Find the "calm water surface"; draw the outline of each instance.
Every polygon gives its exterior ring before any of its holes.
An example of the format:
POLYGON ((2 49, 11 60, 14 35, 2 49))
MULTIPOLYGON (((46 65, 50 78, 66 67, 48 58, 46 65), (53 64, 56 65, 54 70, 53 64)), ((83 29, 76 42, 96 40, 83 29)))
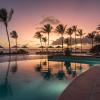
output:
POLYGON ((0 100, 56 100, 59 96, 70 83, 70 82, 82 73, 92 67, 94 65, 82 63, 81 64, 79 63, 73 62, 75 63, 67 62, 55 62, 49 61, 45 58, 41 59, 39 57, 38 59, 19 61, 16 60, 16 61, 0 63, 0 100))

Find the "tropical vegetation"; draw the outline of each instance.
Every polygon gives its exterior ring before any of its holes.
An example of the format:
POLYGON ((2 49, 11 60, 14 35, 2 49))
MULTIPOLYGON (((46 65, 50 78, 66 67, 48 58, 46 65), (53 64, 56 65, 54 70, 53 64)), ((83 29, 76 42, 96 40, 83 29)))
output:
POLYGON ((9 49, 9 53, 11 53, 11 47, 9 34, 8 29, 8 24, 10 21, 14 12, 12 8, 11 9, 9 13, 5 8, 1 8, 3 9, 0 9, 0 22, 1 22, 5 25, 7 37, 8 39, 9 49))

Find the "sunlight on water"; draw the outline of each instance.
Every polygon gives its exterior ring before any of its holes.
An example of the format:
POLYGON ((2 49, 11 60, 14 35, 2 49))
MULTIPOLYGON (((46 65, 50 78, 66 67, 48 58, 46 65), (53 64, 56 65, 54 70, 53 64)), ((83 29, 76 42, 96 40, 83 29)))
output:
POLYGON ((79 64, 81 63, 62 62, 55 62, 49 61, 45 58, 41 59, 37 58, 39 59, 28 60, 22 61, 16 61, 0 63, 0 100, 56 100, 59 96, 70 83, 71 81, 85 71, 89 69, 91 65, 83 63, 79 64))

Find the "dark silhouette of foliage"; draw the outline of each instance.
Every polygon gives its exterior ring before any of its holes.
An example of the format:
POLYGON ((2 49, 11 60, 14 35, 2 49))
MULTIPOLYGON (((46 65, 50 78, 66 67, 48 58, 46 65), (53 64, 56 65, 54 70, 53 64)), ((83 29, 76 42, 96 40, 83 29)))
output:
POLYGON ((100 45, 97 45, 93 47, 90 49, 90 52, 98 55, 99 54, 100 56, 100 45))
POLYGON ((67 25, 64 26, 63 24, 59 24, 56 28, 56 32, 60 34, 61 34, 62 42, 62 52, 63 50, 64 46, 63 48, 64 40, 64 36, 62 35, 64 35, 66 31, 66 27, 67 25))
POLYGON ((17 46, 18 48, 17 43, 18 35, 16 31, 13 31, 10 33, 11 37, 15 39, 16 47, 16 54, 17 52, 17 46))
POLYGON ((0 10, 0 22, 4 23, 5 27, 6 27, 6 31, 9 45, 9 53, 11 53, 11 48, 9 35, 8 28, 8 24, 11 19, 14 12, 12 8, 10 12, 6 12, 8 11, 4 8, 1 9, 0 10))

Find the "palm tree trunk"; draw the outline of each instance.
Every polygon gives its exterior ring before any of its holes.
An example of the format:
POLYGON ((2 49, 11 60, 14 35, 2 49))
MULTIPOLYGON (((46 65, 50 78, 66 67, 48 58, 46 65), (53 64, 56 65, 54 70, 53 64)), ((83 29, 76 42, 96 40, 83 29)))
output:
POLYGON ((9 54, 11 54, 11 48, 9 35, 7 25, 7 23, 5 23, 5 24, 7 35, 9 46, 9 54))
POLYGON ((76 31, 75 33, 75 54, 76 52, 76 31))
POLYGON ((45 48, 47 54, 47 50, 46 41, 45 43, 45 48))
POLYGON ((16 54, 17 52, 17 37, 16 39, 16 54))
POLYGON ((41 38, 40 40, 42 51, 43 54, 43 48, 41 38))
POLYGON ((49 46, 49 32, 48 34, 48 48, 49 46))
POLYGON ((62 53, 63 51, 63 40, 64 42, 63 36, 63 32, 62 35, 62 53))
POLYGON ((47 52, 48 53, 49 41, 49 32, 48 34, 48 41, 47 52))
POLYGON ((81 47, 81 54, 82 52, 82 37, 80 35, 81 47))
POLYGON ((9 56, 9 59, 8 66, 5 78, 5 81, 7 81, 9 72, 10 66, 11 56, 9 56))
POLYGON ((71 34, 70 37, 70 49, 72 49, 71 44, 71 34))
POLYGON ((94 45, 93 37, 92 40, 92 49, 94 45))

